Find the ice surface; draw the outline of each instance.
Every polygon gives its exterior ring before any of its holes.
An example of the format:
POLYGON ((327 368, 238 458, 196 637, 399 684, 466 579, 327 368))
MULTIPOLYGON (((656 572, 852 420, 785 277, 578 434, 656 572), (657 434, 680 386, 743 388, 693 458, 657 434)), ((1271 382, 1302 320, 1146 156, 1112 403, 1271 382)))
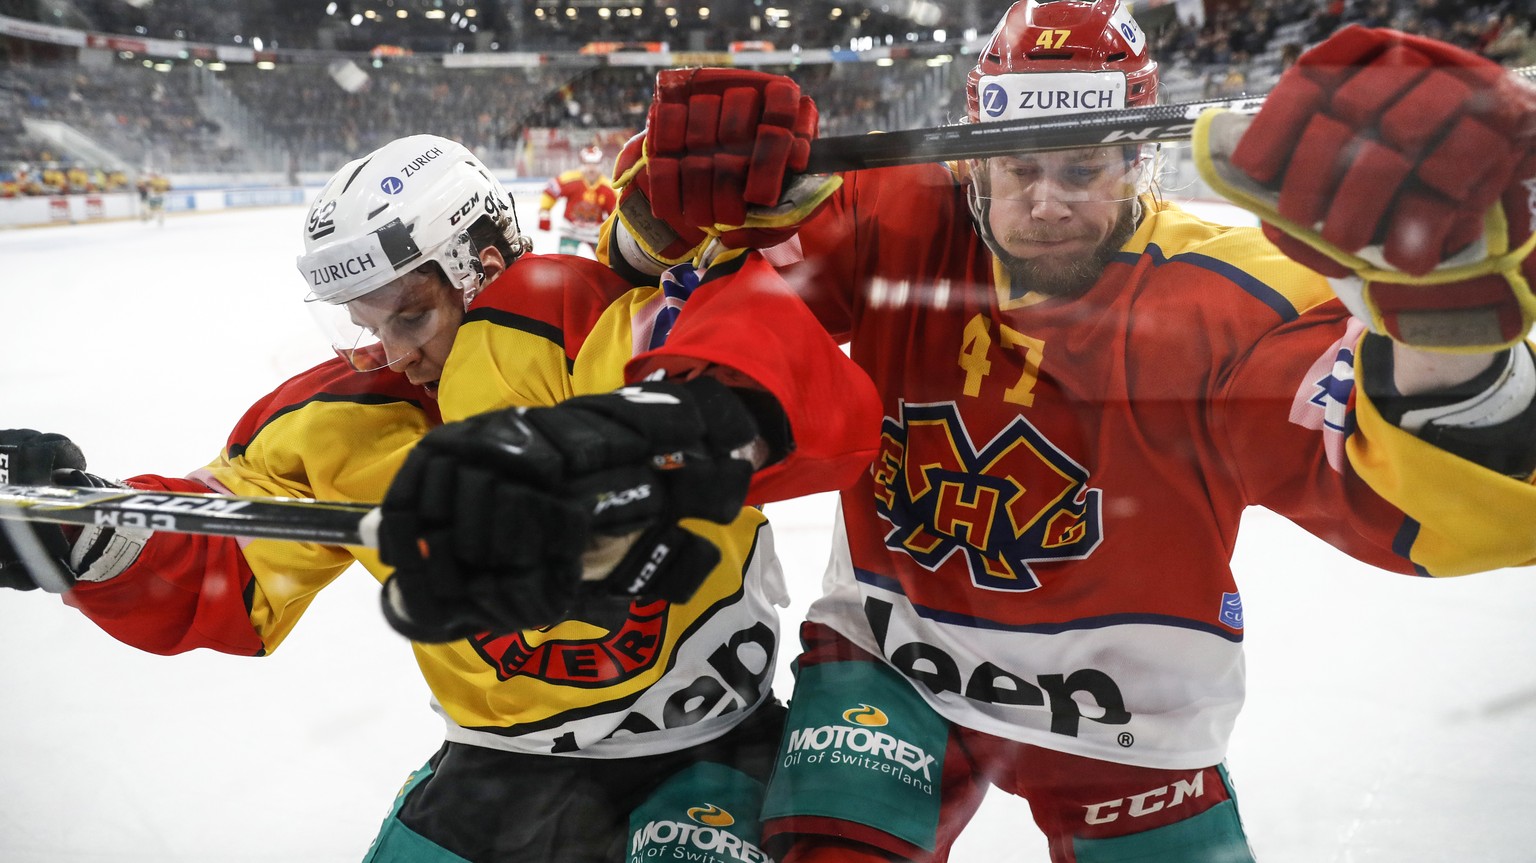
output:
MULTIPOLYGON (((200 652, 169 658, 142 654, 111 640, 50 594, 0 592, 0 860, 11 863, 336 863, 360 859, 405 776, 434 752, 442 735, 407 645, 383 624, 371 576, 355 569, 322 593, 280 651, 259 661, 200 652)), ((1264 863, 1411 863, 1456 860, 1519 863, 1536 859, 1536 746, 1536 571, 1510 571, 1438 582, 1388 575, 1354 563, 1271 515, 1257 510, 1248 516, 1236 563, 1245 602, 1251 697, 1237 727, 1229 763, 1253 846, 1264 863)), ((0 232, 0 424, 67 433, 82 445, 94 471, 114 477, 149 472, 179 475, 210 460, 245 407, 287 376, 326 357, 326 349, 299 301, 305 290, 293 267, 302 209, 280 208, 169 218, 162 229, 136 222, 0 232)), ((784 616, 787 632, 818 590, 828 542, 829 495, 769 507, 796 601, 784 616)), ((1045 861, 1044 847, 1021 801, 993 793, 957 849, 955 861, 1045 861)), ((527 197, 518 203, 526 221, 537 205, 527 197)))

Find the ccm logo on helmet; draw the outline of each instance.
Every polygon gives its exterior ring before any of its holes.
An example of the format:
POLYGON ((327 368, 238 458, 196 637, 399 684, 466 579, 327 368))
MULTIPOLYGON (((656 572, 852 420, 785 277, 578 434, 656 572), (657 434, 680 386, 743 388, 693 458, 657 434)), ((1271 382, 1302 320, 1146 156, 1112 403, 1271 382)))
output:
POLYGON ((451 225, 457 225, 463 217, 467 215, 476 208, 480 201, 480 195, 477 191, 474 195, 459 208, 457 212, 450 216, 449 221, 451 225))

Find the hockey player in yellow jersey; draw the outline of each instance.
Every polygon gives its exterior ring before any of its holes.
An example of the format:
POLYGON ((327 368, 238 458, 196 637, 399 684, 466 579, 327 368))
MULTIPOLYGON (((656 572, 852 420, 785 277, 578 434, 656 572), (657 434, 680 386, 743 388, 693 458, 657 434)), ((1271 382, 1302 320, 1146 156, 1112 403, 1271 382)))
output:
MULTIPOLYGON (((531 255, 507 191, 469 151, 446 138, 415 136, 398 140, 340 169, 308 209, 299 268, 338 356, 283 383, 249 409, 214 460, 185 477, 139 475, 125 483, 147 489, 377 501, 424 434, 472 429, 480 411, 517 405, 531 422, 571 429, 561 444, 603 418, 679 452, 666 478, 645 476, 646 502, 611 492, 637 477, 590 471, 583 492, 512 513, 482 494, 469 504, 485 512, 483 544, 538 550, 541 579, 512 568, 486 574, 434 537, 433 571, 395 571, 368 549, 98 528, 26 527, 50 560, 26 559, 0 528, 0 585, 31 589, 35 566, 56 567, 73 585, 64 599, 124 643, 164 655, 201 648, 258 657, 278 648, 318 592, 357 562, 385 585, 387 619, 407 636, 446 727, 446 742, 408 781, 367 856, 372 861, 620 861, 629 849, 717 861, 756 859, 757 808, 783 719, 770 688, 784 588, 768 525, 755 503, 849 482, 874 451, 873 391, 768 266, 756 261, 703 277, 684 268, 666 288, 632 289, 604 266, 576 257, 531 255), (776 405, 821 400, 836 392, 848 405, 847 422, 811 426, 776 405), (779 348, 750 358, 741 354, 743 303, 775 327, 779 348), (595 522, 611 536, 598 544, 555 539, 595 522), (672 520, 656 530, 637 530, 659 502, 672 520), (646 416, 625 426, 624 407, 646 404, 646 416), (781 355, 817 366, 786 375, 781 355)), ((96 484, 78 448, 62 435, 0 430, 0 483, 96 484)))

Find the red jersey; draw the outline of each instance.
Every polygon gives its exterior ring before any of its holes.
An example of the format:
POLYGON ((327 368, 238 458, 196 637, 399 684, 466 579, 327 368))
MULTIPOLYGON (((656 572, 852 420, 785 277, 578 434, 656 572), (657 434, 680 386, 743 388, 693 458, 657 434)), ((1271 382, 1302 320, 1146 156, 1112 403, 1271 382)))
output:
POLYGON ((592 244, 597 242, 600 226, 617 207, 617 193, 606 176, 599 175, 597 182, 588 184, 581 170, 569 170, 551 179, 542 192, 539 208, 541 212, 550 211, 561 198, 566 201, 563 213, 562 234, 592 244))
MULTIPOLYGON (((802 261, 783 265, 785 276, 873 379, 882 400, 881 452, 872 471, 844 493, 826 593, 808 613, 921 683, 917 689, 945 718, 992 734, 1095 758, 1159 768, 1189 768, 1220 762, 1244 694, 1243 609, 1229 562, 1244 508, 1266 506, 1364 561, 1398 572, 1443 575, 1524 563, 1536 557, 1528 526, 1536 516, 1536 490, 1438 450, 1385 422, 1354 384, 1354 354, 1361 331, 1320 277, 1282 257, 1255 229, 1214 225, 1145 197, 1140 226, 1085 294, 1071 299, 1038 297, 1010 280, 973 228, 964 189, 945 168, 932 165, 857 172, 798 233, 802 261)), ((769 255, 794 255, 792 244, 769 255)))

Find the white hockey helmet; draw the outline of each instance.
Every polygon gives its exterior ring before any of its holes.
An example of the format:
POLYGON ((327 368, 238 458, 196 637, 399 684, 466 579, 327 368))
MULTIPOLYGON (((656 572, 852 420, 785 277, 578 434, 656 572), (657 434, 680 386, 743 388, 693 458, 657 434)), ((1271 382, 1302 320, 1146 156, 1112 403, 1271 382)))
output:
POLYGON ((579 152, 579 158, 582 163, 586 165, 599 165, 602 161, 604 155, 602 149, 594 143, 582 148, 579 152))
POLYGON ((486 281, 471 227, 488 219, 494 236, 505 239, 514 258, 530 250, 532 243, 520 233, 511 195, 477 157, 459 143, 429 134, 398 139, 345 166, 326 183, 310 208, 303 230, 304 252, 296 262, 311 291, 306 298, 337 349, 360 369, 378 368, 378 363, 359 363, 373 335, 350 320, 345 305, 386 286, 427 263, 434 262, 467 306, 486 281))

